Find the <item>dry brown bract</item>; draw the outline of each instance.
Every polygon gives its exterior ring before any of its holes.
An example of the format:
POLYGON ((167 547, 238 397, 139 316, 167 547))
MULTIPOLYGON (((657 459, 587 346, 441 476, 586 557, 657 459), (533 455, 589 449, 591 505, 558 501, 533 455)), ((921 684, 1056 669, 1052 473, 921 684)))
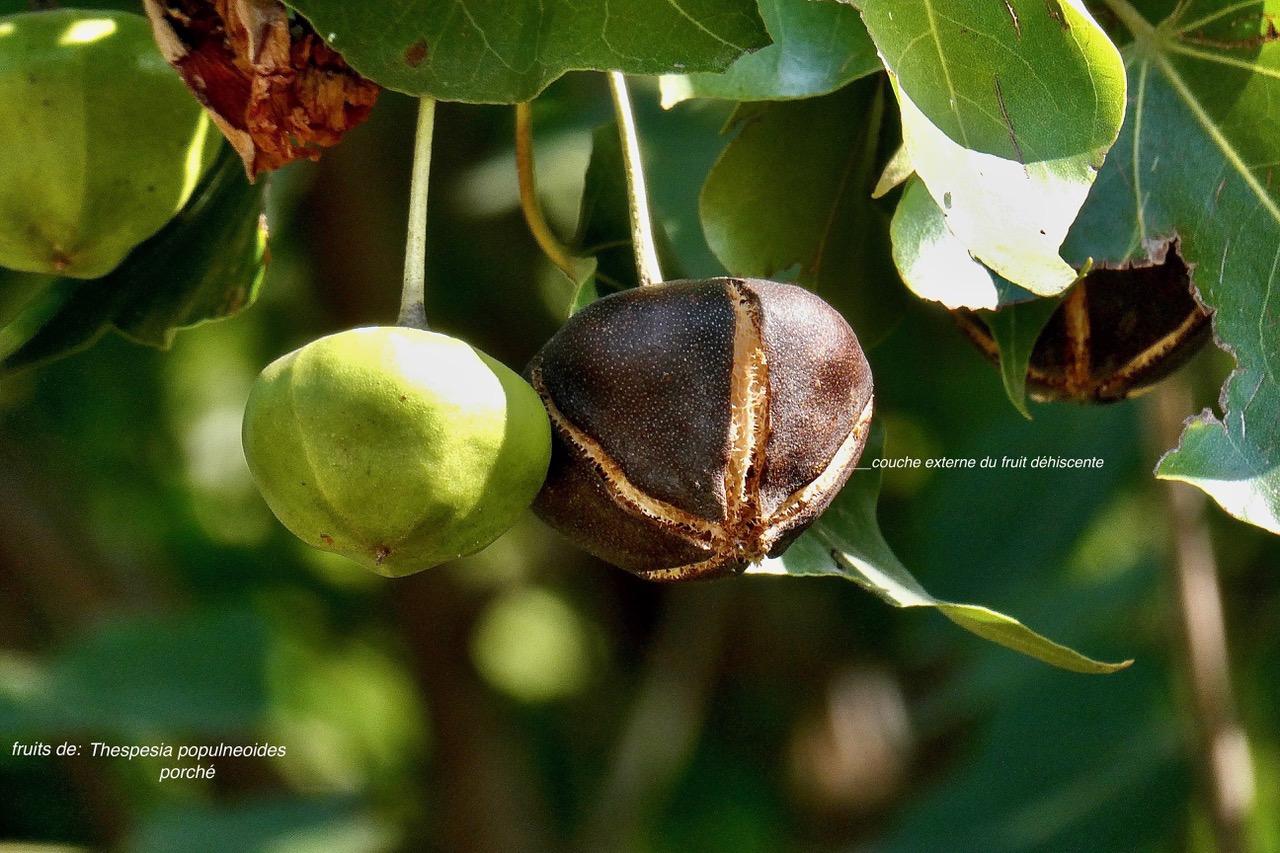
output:
POLYGON ((353 71, 338 53, 330 49, 301 16, 290 19, 287 9, 276 0, 144 0, 158 45, 243 159, 250 180, 299 158, 318 159, 322 148, 338 143, 346 132, 367 118, 381 88, 353 71))

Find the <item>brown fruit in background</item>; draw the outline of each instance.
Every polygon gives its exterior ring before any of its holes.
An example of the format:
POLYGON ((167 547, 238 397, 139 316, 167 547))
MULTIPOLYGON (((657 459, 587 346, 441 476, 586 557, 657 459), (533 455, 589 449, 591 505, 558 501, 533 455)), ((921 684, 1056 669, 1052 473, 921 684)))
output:
MULTIPOLYGON (((1027 385, 1032 398, 1043 401, 1062 400, 1083 403, 1102 403, 1119 401, 1141 393, 1185 364, 1211 337, 1210 315, 1192 295, 1189 270, 1172 243, 1155 264, 1095 269, 1070 288, 1035 343, 1028 368, 1027 385)), ((993 361, 999 362, 999 348, 979 314, 963 309, 953 312, 966 336, 993 361)))
POLYGON ((827 507, 849 476, 865 445, 872 409, 872 382, 869 366, 852 330, 838 312, 804 288, 760 280, 720 278, 701 281, 673 281, 606 296, 576 313, 534 358, 525 372, 548 408, 553 430, 553 455, 548 479, 533 506, 538 515, 585 550, 609 562, 653 580, 708 578, 737 572, 769 555, 777 555, 827 507))

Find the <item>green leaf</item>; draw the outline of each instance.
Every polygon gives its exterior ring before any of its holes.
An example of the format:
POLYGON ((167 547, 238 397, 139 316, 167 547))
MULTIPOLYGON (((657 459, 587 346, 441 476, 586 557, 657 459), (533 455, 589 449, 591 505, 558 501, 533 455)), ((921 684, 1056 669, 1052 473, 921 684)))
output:
POLYGON ((157 731, 209 736, 246 729, 263 721, 268 703, 266 673, 269 639, 267 627, 260 617, 246 610, 225 610, 181 617, 141 617, 106 623, 61 653, 46 670, 32 670, 4 660, 5 678, 0 679, 0 728, 43 736, 83 731, 110 731, 125 735, 154 735, 157 731))
POLYGON ((914 175, 914 166, 911 162, 909 154, 903 144, 899 146, 885 167, 872 192, 872 197, 877 199, 887 195, 890 191, 906 182, 907 179, 914 175))
POLYGON ((93 343, 112 327, 139 342, 167 348, 177 328, 234 314, 255 300, 266 266, 266 229, 263 219, 265 184, 248 185, 235 154, 225 145, 218 159, 181 212, 157 234, 134 249, 117 269, 103 278, 85 281, 60 280, 37 297, 32 305, 0 331, 0 372, 20 369, 69 354, 93 343))
POLYGON ((829 93, 859 78, 879 71, 882 66, 861 18, 854 9, 837 3, 808 0, 759 0, 760 13, 773 42, 770 46, 741 57, 721 74, 664 75, 661 82, 663 108, 667 108, 690 98, 715 98, 739 101, 755 101, 803 98, 829 93))
POLYGON ((571 282, 573 289, 565 316, 571 316, 579 310, 604 295, 600 291, 596 277, 597 262, 593 259, 584 259, 579 264, 575 258, 575 276, 571 277, 571 282))
POLYGON ((613 0, 603 3, 562 0, 508 0, 501 2, 411 0, 353 3, 343 0, 292 0, 288 4, 307 18, 321 36, 361 74, 384 86, 413 95, 476 103, 512 103, 531 100, 547 85, 569 70, 618 70, 634 74, 659 74, 680 71, 721 71, 745 52, 770 43, 754 0, 613 0))
POLYGON ((922 0, 910 4, 888 0, 845 0, 859 9, 887 67, 926 118, 959 146, 1021 163, 1058 160, 1086 155, 1096 158, 1112 144, 1121 125, 1125 102, 1125 73, 1115 48, 1078 0, 922 0))
POLYGON ((22 273, 8 268, 0 267, 0 328, 7 324, 27 308, 40 293, 59 280, 59 276, 22 273))
POLYGON ((731 274, 774 279, 797 267, 796 280, 822 295, 848 318, 866 347, 885 336, 901 314, 902 299, 887 246, 887 217, 869 196, 877 177, 884 98, 883 83, 869 78, 826 96, 812 99, 742 105, 731 122, 740 128, 712 169, 702 190, 700 210, 704 233, 712 250, 731 274))
MULTIPOLYGON (((576 232, 569 245, 576 258, 582 261, 582 273, 575 283, 575 290, 568 309, 570 315, 599 297, 638 286, 635 254, 633 249, 628 195, 619 132, 616 122, 610 122, 595 129, 592 138, 592 150, 585 176, 576 232)), ((678 263, 670 241, 655 219, 654 237, 660 261, 668 279, 677 278, 678 263)))
MULTIPOLYGON (((891 822, 890 830, 867 847, 883 853, 942 851, 949 853, 1060 853, 1066 851, 1125 853, 1175 849, 1195 787, 1195 768, 1186 747, 1183 728, 1161 684, 1167 670, 1150 665, 1130 670, 1120 679, 1080 679, 1046 669, 1011 672, 1000 668, 997 681, 970 667, 943 680, 967 692, 967 703, 945 721, 968 733, 958 755, 891 822)), ((1140 610, 1147 602, 1134 600, 1129 606, 1140 610)))
POLYGON ((1265 35, 1280 6, 1278 0, 1226 6, 1209 2, 1179 3, 1173 16, 1154 26, 1124 0, 1112 0, 1107 4, 1135 38, 1123 51, 1131 79, 1132 105, 1127 123, 1072 234, 1067 250, 1077 257, 1093 256, 1110 262, 1140 258, 1175 235, 1202 301, 1214 310, 1214 330, 1220 344, 1234 355, 1238 367, 1223 387, 1221 418, 1205 411, 1189 424, 1178 447, 1159 461, 1157 476, 1196 484, 1236 517, 1280 534, 1280 247, 1280 193, 1272 165, 1280 161, 1280 43, 1265 35))
POLYGON ((633 250, 625 171, 617 123, 610 122, 595 129, 592 136, 592 150, 585 176, 577 229, 569 246, 577 256, 594 258, 596 262, 593 275, 580 281, 570 308, 570 314, 602 295, 637 286, 638 282, 635 257, 633 250))
POLYGON ((913 166, 945 217, 946 225, 968 252, 1002 277, 1038 295, 1057 295, 1074 281, 1078 273, 1057 254, 1087 196, 1102 160, 1094 152, 1026 164, 961 147, 931 123, 894 80, 901 111, 904 143, 913 166))
POLYGON ((997 311, 981 311, 980 315, 990 331, 999 351, 1001 379, 1007 395, 1017 410, 1027 419, 1031 417, 1026 404, 1026 380, 1032 353, 1040 334, 1060 303, 1060 298, 1039 298, 1003 306, 997 311))
POLYGON ((1112 673, 1130 665, 1132 660, 1114 664, 1095 661, 1033 632, 1015 619, 984 607, 943 601, 932 597, 900 562, 882 535, 876 515, 882 469, 874 467, 874 461, 880 457, 883 443, 883 430, 874 430, 858 469, 827 512, 780 557, 749 568, 748 573, 802 576, 837 576, 851 580, 895 607, 933 607, 962 628, 991 641, 1063 669, 1090 674, 1112 673))
POLYGON ((949 308, 995 308, 999 303, 999 295, 991 272, 971 256, 968 250, 949 228, 943 212, 920 180, 913 178, 908 183, 893 216, 890 233, 894 261, 903 281, 918 297, 939 302, 949 308))

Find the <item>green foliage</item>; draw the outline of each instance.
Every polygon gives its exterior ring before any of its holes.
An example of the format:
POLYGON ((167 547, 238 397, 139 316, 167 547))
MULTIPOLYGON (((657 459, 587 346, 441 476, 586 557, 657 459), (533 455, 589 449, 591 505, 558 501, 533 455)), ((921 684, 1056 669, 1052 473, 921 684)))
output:
POLYGON ((267 704, 266 665, 270 638, 261 620, 251 612, 230 610, 160 618, 122 620, 91 633, 46 665, 34 668, 15 660, 8 661, 4 695, 0 700, 0 718, 6 731, 18 736, 50 738, 60 734, 108 733, 115 737, 148 737, 157 732, 180 732, 188 736, 210 736, 250 725, 264 718, 267 704))
POLYGON ((569 70, 616 69, 638 74, 721 70, 745 52, 770 43, 753 0, 697 0, 693 2, 630 0, 583 4, 564 0, 519 0, 497 4, 481 2, 442 4, 429 0, 352 4, 338 0, 292 0, 288 5, 307 17, 319 33, 361 73, 384 86, 411 94, 475 103, 513 103, 532 99, 549 83, 569 70))
MULTIPOLYGON (((89 345, 113 328, 134 340, 157 347, 170 346, 176 329, 235 314, 256 300, 267 262, 267 234, 263 214, 265 186, 247 184, 230 147, 224 145, 217 164, 210 170, 185 207, 158 234, 136 247, 114 271, 99 280, 41 282, 41 288, 0 333, 0 372, 21 369, 62 356, 89 345)), ((18 287, 21 283, 11 278, 3 287, 18 287)))
POLYGON ((1239 368, 1223 389, 1221 415, 1206 413, 1190 424, 1179 447, 1160 462, 1159 476, 1198 484, 1234 516, 1280 533, 1280 383, 1273 368, 1280 318, 1272 293, 1280 286, 1273 248, 1280 239, 1280 195, 1273 183, 1273 164, 1280 155, 1280 143, 1273 131, 1280 64, 1280 43, 1260 35, 1280 6, 1273 2, 1231 7, 1199 2, 1183 4, 1150 21, 1126 3, 1115 3, 1115 13, 1134 40, 1124 48, 1132 81, 1132 106, 1124 130, 1068 243, 1071 256, 1115 260, 1143 257, 1161 241, 1176 237, 1183 257, 1193 266, 1193 282, 1203 302, 1215 311, 1214 328, 1219 343, 1233 355, 1239 368))
POLYGON ((779 573, 795 576, 818 576, 831 575, 848 578, 895 607, 933 607, 961 627, 991 641, 1068 670, 1093 674, 1117 672, 1133 662, 1114 664, 1097 662, 1035 633, 1015 619, 984 607, 940 601, 924 590, 893 553, 880 531, 875 514, 880 484, 880 470, 873 466, 880 457, 882 437, 872 436, 861 462, 867 469, 857 473, 823 517, 779 559, 748 569, 748 573, 779 573))
MULTIPOLYGON (((276 355, 340 328, 385 323, 394 314, 402 251, 411 103, 385 94, 368 125, 326 154, 273 177, 270 206, 227 152, 180 214, 107 277, 82 283, 0 269, 0 727, 17 739, 131 738, 143 743, 266 740, 286 744, 288 759, 220 764, 217 782, 158 783, 155 764, 0 755, 0 841, 131 851, 288 849, 350 852, 453 849, 1131 851, 1214 849, 1174 595, 1174 524, 1152 471, 1154 406, 1145 399, 1105 407, 1027 404, 1024 366, 1055 296, 1090 262, 1140 261, 1173 238, 1213 310, 1217 347, 1170 379, 1201 408, 1158 475, 1197 484, 1237 518, 1212 507, 1200 517, 1221 571, 1231 671, 1258 792, 1242 849, 1272 850, 1280 804, 1280 386, 1274 292, 1280 241, 1274 165, 1280 0, 343 4, 326 0, 296 4, 355 65, 390 87, 449 100, 504 103, 536 96, 542 193, 584 274, 568 283, 537 252, 520 215, 511 171, 510 111, 473 103, 440 105, 431 210, 427 310, 434 327, 465 338, 517 368, 562 322, 570 307, 635 282, 616 130, 593 68, 679 76, 661 84, 692 97, 660 114, 656 85, 634 87, 666 275, 790 278, 839 307, 866 343, 875 378, 877 450, 861 466, 911 458, 993 459, 986 469, 889 468, 856 472, 835 506, 785 553, 750 576, 691 589, 658 588, 598 565, 526 517, 488 549, 427 574, 391 581, 353 573, 298 544, 273 519, 241 455, 240 418, 253 376, 276 355), (979 307, 1001 352, 998 371, 964 341, 943 307, 979 307), (1097 470, 1019 466, 1019 458, 1099 458, 1097 470), (266 268, 264 211, 271 215, 271 264, 266 268)), ((0 14, 28 8, 22 0, 0 0, 0 14)))
POLYGON ((1031 418, 1026 401, 1027 373, 1035 343, 1059 304, 1059 299, 1034 299, 1005 306, 997 311, 983 311, 981 315, 999 349, 1001 378, 1010 401, 1026 417, 1031 418))
POLYGON ((932 0, 906 5, 886 0, 843 0, 860 9, 887 69, 927 120, 964 149, 1022 163, 1058 160, 1091 153, 1096 157, 1113 144, 1124 114, 1125 70, 1116 51, 1080 3, 1068 0, 1011 0, 997 4, 967 0, 932 0))
POLYGON ((741 57, 719 74, 665 75, 662 80, 663 105, 667 107, 691 98, 719 98, 738 101, 754 101, 812 97, 828 93, 857 79, 879 71, 881 66, 873 44, 859 15, 851 8, 830 2, 797 3, 792 0, 760 0, 760 12, 772 40, 772 45, 741 57))
POLYGON ((735 275, 778 279, 792 276, 842 310, 865 345, 873 345, 891 329, 901 312, 901 295, 887 250, 887 216, 869 197, 880 157, 885 94, 882 80, 864 80, 825 97, 797 101, 744 104, 734 114, 730 128, 737 131, 710 172, 702 189, 700 211, 706 239, 723 266, 735 275))

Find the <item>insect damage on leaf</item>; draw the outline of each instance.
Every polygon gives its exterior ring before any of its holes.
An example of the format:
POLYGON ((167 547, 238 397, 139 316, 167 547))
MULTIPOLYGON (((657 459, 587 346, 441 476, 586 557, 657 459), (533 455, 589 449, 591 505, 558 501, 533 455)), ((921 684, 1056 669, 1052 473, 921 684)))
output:
POLYGON ((279 0, 144 0, 160 50, 176 69, 242 158, 250 180, 300 158, 317 160, 322 148, 338 143, 345 133, 367 118, 381 87, 357 74, 301 17, 292 17, 279 0))
POLYGON ((1255 51, 1266 44, 1280 40, 1280 30, 1277 26, 1276 15, 1258 10, 1248 12, 1217 24, 1212 33, 1203 28, 1178 33, 1178 38, 1185 42, 1225 50, 1255 51))

